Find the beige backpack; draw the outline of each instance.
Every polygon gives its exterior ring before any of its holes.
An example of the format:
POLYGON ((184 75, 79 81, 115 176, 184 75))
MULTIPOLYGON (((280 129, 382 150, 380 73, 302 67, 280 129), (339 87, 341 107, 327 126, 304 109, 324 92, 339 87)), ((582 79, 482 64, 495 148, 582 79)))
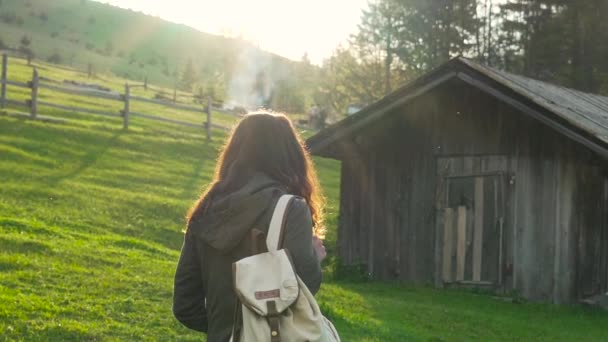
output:
POLYGON ((287 251, 280 246, 280 239, 281 233, 284 228, 284 215, 289 203, 293 199, 293 195, 284 195, 279 200, 275 208, 265 242, 268 251, 245 258, 233 264, 233 278, 235 290, 239 300, 231 342, 261 342, 265 341, 274 342, 340 342, 339 337, 332 323, 323 316, 315 299, 304 283, 296 273, 287 251))

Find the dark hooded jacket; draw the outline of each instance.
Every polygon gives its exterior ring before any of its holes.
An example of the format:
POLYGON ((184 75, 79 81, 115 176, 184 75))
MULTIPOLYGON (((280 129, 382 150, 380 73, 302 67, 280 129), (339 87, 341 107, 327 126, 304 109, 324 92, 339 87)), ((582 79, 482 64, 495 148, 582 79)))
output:
MULTIPOLYGON (((233 288, 232 273, 232 263, 252 254, 252 245, 249 232, 254 228, 266 233, 276 203, 285 190, 279 183, 262 174, 256 174, 245 185, 235 192, 213 200, 211 207, 202 215, 192 220, 188 228, 175 276, 173 306, 173 312, 176 318, 188 328, 207 333, 207 342, 228 341, 233 327, 236 298, 233 288)), ((305 200, 301 198, 296 198, 286 213, 285 229, 283 247, 289 250, 298 274, 313 294, 318 291, 321 281, 321 271, 319 262, 312 246, 312 220, 309 208, 305 200)))

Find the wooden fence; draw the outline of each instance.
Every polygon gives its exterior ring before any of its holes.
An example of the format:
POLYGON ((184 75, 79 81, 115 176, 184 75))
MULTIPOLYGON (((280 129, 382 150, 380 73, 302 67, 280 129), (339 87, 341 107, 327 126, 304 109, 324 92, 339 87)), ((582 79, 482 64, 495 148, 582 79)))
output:
POLYGON ((2 54, 2 68, 0 76, 0 106, 3 110, 7 105, 18 106, 29 108, 29 116, 33 119, 37 119, 39 106, 52 108, 75 112, 114 117, 122 117, 124 130, 128 130, 131 117, 138 117, 190 127, 199 127, 205 129, 208 141, 211 139, 212 128, 228 131, 231 128, 212 123, 212 111, 238 117, 238 115, 227 111, 223 111, 212 106, 212 99, 208 98, 205 104, 199 107, 192 105, 140 97, 131 95, 131 89, 138 87, 143 87, 143 85, 130 85, 126 83, 124 87, 124 93, 120 94, 98 90, 75 87, 67 87, 41 82, 37 69, 33 67, 32 80, 26 83, 8 80, 8 54, 2 54), (115 101, 123 102, 123 109, 117 112, 69 106, 39 100, 39 89, 46 89, 62 93, 115 101), (196 123, 144 113, 135 112, 131 110, 133 100, 179 110, 204 114, 207 120, 202 123, 196 123), (24 88, 31 89, 31 98, 25 101, 19 101, 7 99, 7 85, 24 88))

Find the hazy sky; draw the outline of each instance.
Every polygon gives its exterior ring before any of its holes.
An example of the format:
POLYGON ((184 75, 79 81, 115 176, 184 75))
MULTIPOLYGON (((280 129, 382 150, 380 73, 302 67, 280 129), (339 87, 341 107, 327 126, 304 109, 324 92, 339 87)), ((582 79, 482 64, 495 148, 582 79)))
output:
POLYGON ((167 20, 185 24, 205 32, 243 37, 257 44, 263 49, 294 59, 300 59, 306 51, 314 63, 320 63, 324 58, 329 57, 336 46, 348 39, 350 34, 356 32, 362 9, 366 7, 368 0, 97 0, 99 1, 159 16, 167 20))

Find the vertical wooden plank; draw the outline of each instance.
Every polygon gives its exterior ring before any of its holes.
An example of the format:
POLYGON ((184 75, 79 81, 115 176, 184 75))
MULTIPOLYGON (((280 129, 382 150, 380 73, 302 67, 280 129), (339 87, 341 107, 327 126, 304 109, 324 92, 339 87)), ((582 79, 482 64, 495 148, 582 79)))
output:
POLYGON ((443 249, 442 276, 443 282, 452 282, 452 260, 454 240, 453 232, 454 224, 454 212, 452 208, 447 208, 444 210, 443 249))
POLYGON ((600 266, 603 273, 602 292, 608 292, 608 177, 604 174, 603 180, 602 207, 601 214, 602 220, 601 224, 602 234, 602 260, 600 266))
POLYGON ((375 202, 376 186, 376 170, 375 163, 376 161, 375 154, 369 154, 368 177, 369 186, 368 193, 371 196, 367 199, 368 207, 368 219, 367 224, 368 234, 368 253, 367 257, 368 269, 370 275, 375 278, 374 258, 375 254, 374 245, 374 241, 376 237, 376 224, 375 220, 376 206, 375 202))
MULTIPOLYGON (((562 262, 561 258, 562 256, 561 250, 562 244, 561 238, 562 236, 560 220, 562 219, 562 186, 565 181, 562 177, 564 176, 562 169, 563 165, 566 161, 563 153, 558 159, 555 164, 556 170, 555 185, 555 194, 556 198, 554 215, 555 217, 554 246, 554 257, 553 282, 552 295, 554 303, 561 303, 560 288, 561 283, 560 279, 562 275, 560 274, 562 262)), ((555 147, 559 149, 560 145, 555 147)))
POLYGON ((503 285, 504 259, 503 252, 504 254, 504 214, 505 210, 504 189, 504 179, 500 176, 494 178, 494 184, 495 202, 499 203, 495 212, 496 217, 497 216, 499 232, 499 242, 498 267, 498 285, 503 285), (496 195, 500 191, 500 197, 496 195))
POLYGON ((358 218, 360 229, 360 235, 359 239, 360 243, 360 262, 365 264, 367 267, 366 271, 370 276, 370 267, 368 258, 369 254, 369 241, 371 233, 370 222, 370 212, 371 202, 370 187, 371 181, 368 170, 369 170, 368 164, 370 161, 368 151, 364 148, 361 153, 361 164, 357 165, 360 167, 353 167, 352 171, 357 173, 357 177, 352 181, 360 185, 360 190, 357 195, 358 199, 357 205, 359 218, 358 218))
POLYGON ((447 265, 445 253, 444 249, 447 243, 453 242, 453 237, 446 237, 445 234, 449 234, 447 226, 452 227, 452 223, 446 223, 449 221, 453 221, 453 211, 451 208, 446 208, 446 196, 447 188, 446 179, 439 174, 443 166, 438 157, 437 168, 438 172, 436 187, 435 202, 436 214, 435 231, 436 229, 435 240, 435 267, 434 282, 436 287, 442 287, 445 281, 451 281, 451 271, 446 278, 445 274, 447 269, 451 270, 451 256, 449 262, 449 268, 447 265), (446 209, 450 209, 450 214, 446 214, 446 209), (446 217, 448 216, 452 216, 451 218, 446 217))
POLYGON ((124 105, 123 113, 123 129, 128 130, 129 125, 130 105, 130 87, 128 83, 125 83, 124 105))
POLYGON ((340 189, 340 194, 339 213, 337 235, 337 248, 338 256, 347 264, 351 264, 352 260, 348 257, 349 241, 349 237, 353 234, 348 234, 347 230, 353 227, 347 223, 350 219, 352 214, 348 209, 352 199, 348 193, 349 185, 348 159, 343 161, 341 166, 340 189))
POLYGON ((39 77, 38 73, 37 68, 33 68, 33 77, 31 83, 31 100, 30 104, 31 114, 31 118, 35 119, 37 116, 37 107, 38 91, 39 77))
POLYGON ((457 231, 457 264, 456 281, 463 281, 464 279, 465 268, 466 252, 466 240, 467 214, 467 210, 466 206, 458 206, 457 231))
POLYGON ((386 157, 383 155, 377 159, 375 164, 377 167, 375 175, 374 208, 373 222, 374 236, 374 268, 377 279, 387 280, 387 271, 389 266, 388 247, 386 243, 386 237, 388 233, 388 213, 386 203, 386 181, 387 183, 386 172, 387 166, 386 157))
POLYGON ((208 97, 208 99, 206 109, 206 117, 207 115, 206 122, 206 127, 207 141, 211 141, 211 135, 212 123, 211 119, 212 105, 212 101, 211 97, 208 97))
POLYGON ((3 110, 6 106, 6 88, 8 62, 8 56, 5 52, 2 56, 2 62, 1 79, 2 85, 1 83, 0 98, 0 106, 3 110))
POLYGON ((398 169, 395 164, 391 155, 390 161, 387 165, 386 173, 385 196, 384 210, 386 214, 386 222, 385 243, 387 247, 387 262, 386 269, 388 279, 394 279, 397 274, 395 241, 396 240, 395 225, 396 207, 395 209, 397 184, 395 180, 398 174, 398 169))
POLYGON ((410 270, 409 263, 409 243, 411 215, 410 216, 411 200, 411 193, 412 189, 411 180, 411 166, 407 164, 402 164, 403 166, 404 173, 401 177, 402 187, 401 194, 402 198, 400 206, 400 239, 399 243, 400 247, 399 254, 400 252, 400 280, 408 280, 410 270))
POLYGON ((401 227, 402 209, 401 205, 402 203, 402 199, 404 195, 404 191, 401 174, 403 171, 400 164, 396 161, 397 165, 395 179, 395 184, 396 196, 395 200, 393 204, 394 214, 393 225, 394 223, 394 238, 393 245, 395 264, 395 270, 398 280, 401 275, 401 255, 400 251, 401 247, 401 227))
POLYGON ((481 281, 482 255, 483 240, 484 206, 484 177, 476 177, 475 181, 474 214, 474 230, 473 253, 473 281, 481 281))

